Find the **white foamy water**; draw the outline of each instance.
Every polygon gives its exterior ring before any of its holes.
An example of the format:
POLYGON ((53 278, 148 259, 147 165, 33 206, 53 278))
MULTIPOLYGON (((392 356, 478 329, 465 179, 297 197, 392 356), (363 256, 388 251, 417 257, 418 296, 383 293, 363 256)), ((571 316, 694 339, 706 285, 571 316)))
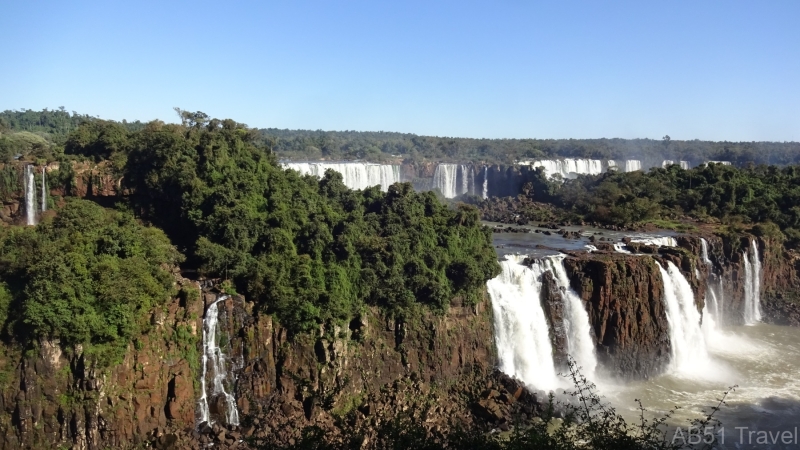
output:
POLYGON ((33 166, 29 164, 25 166, 24 173, 25 202, 26 218, 26 225, 36 225, 37 222, 36 217, 37 210, 36 209, 36 193, 35 191, 36 187, 33 166))
POLYGON ((42 167, 42 181, 41 204, 41 211, 44 212, 47 210, 46 189, 46 174, 45 167, 42 167))
POLYGON ((494 318, 495 341, 498 354, 499 370, 522 381, 527 385, 538 389, 551 390, 559 386, 562 382, 556 374, 552 355, 553 351, 549 335, 547 320, 540 300, 542 268, 537 265, 530 268, 520 263, 526 258, 522 256, 506 255, 506 260, 500 263, 502 271, 497 277, 487 282, 487 287, 491 298, 494 318))
MULTIPOLYGON (((749 431, 769 430, 774 432, 792 431, 800 422, 800 377, 796 376, 800 368, 800 329, 760 323, 752 326, 723 327, 719 333, 719 342, 709 342, 709 354, 720 368, 716 370, 719 379, 688 378, 667 374, 647 380, 605 385, 602 392, 628 421, 638 423, 639 417, 633 400, 639 398, 649 411, 648 418, 662 414, 675 406, 681 407, 669 422, 668 440, 672 438, 676 426, 681 426, 685 430, 690 419, 702 417, 729 386, 736 384, 738 388, 727 397, 727 403, 716 415, 724 428, 724 443, 719 441, 716 448, 731 449, 796 449, 799 445, 766 444, 756 445, 755 434, 751 443, 747 441, 749 431), (740 441, 740 433, 743 429, 745 441, 740 441)), ((709 370, 697 366, 696 371, 709 370)))
POLYGON ((482 190, 483 199, 487 199, 488 197, 488 166, 484 167, 484 176, 482 190))
POLYGON ((461 195, 474 192, 474 173, 470 165, 448 164, 443 163, 437 165, 434 175, 433 183, 434 187, 439 189, 439 190, 445 198, 454 198, 461 195))
POLYGON ((562 298, 564 302, 564 310, 565 328, 568 346, 568 352, 574 359, 586 377, 591 380, 595 380, 595 373, 597 365, 597 359, 588 314, 578 294, 572 289, 564 264, 565 254, 553 257, 549 257, 542 260, 545 268, 552 271, 557 284, 561 290, 562 298))
POLYGON ((400 165, 379 164, 359 162, 330 163, 324 162, 302 163, 289 162, 281 164, 284 168, 296 170, 304 175, 310 174, 322 178, 326 170, 331 169, 342 174, 343 182, 349 189, 362 190, 373 186, 380 185, 383 191, 387 191, 392 184, 401 182, 400 165))
POLYGON ((679 164, 680 168, 688 171, 689 167, 689 162, 687 161, 678 161, 677 163, 673 160, 664 160, 662 163, 662 168, 666 168, 671 165, 675 164, 679 164))
POLYGON ((659 264, 659 268, 664 286, 664 300, 670 336, 671 352, 670 371, 684 376, 693 376, 704 375, 696 373, 696 368, 705 365, 709 359, 704 335, 701 326, 701 315, 696 306, 693 292, 689 283, 680 271, 673 263, 668 261, 666 269, 659 264))
POLYGON ((239 425, 239 416, 235 398, 226 388, 226 384, 232 384, 235 380, 228 380, 229 373, 226 364, 227 357, 219 346, 216 337, 218 321, 218 303, 227 300, 230 296, 224 295, 215 300, 207 309, 203 321, 203 352, 202 357, 201 396, 198 403, 199 414, 198 423, 206 422, 212 424, 208 402, 209 396, 208 388, 206 379, 211 365, 212 384, 211 396, 221 395, 225 398, 226 423, 230 425, 239 425))
POLYGON ((642 170, 642 165, 640 160, 626 160, 625 163, 625 172, 629 172, 638 171, 642 170))
POLYGON ((762 317, 760 305, 760 291, 761 263, 757 246, 755 241, 751 241, 751 245, 749 251, 752 254, 748 255, 748 250, 743 250, 743 255, 745 278, 744 309, 744 321, 746 325, 752 325, 759 322, 762 317))
POLYGON ((677 246, 677 241, 674 237, 666 236, 639 236, 635 237, 631 237, 631 242, 640 243, 651 245, 673 247, 677 246))

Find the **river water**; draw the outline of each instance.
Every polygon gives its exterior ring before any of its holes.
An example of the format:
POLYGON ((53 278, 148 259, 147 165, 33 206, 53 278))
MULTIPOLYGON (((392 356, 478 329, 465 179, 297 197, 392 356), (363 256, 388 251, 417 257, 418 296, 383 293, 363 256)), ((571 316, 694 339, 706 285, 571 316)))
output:
MULTIPOLYGON (((758 324, 757 325, 724 328, 708 339, 710 361, 698 361, 698 372, 690 375, 665 374, 646 381, 619 383, 606 379, 597 380, 599 392, 631 423, 639 419, 634 399, 640 399, 652 416, 659 416, 675 406, 681 406, 669 424, 686 429, 691 419, 700 417, 713 406, 729 386, 738 385, 727 397, 727 404, 714 416, 721 420, 724 437, 720 434, 718 447, 727 449, 764 448, 800 448, 800 436, 795 428, 800 429, 800 328, 758 324), (766 436, 758 431, 767 431, 766 437, 770 444, 759 443, 758 438, 766 436), (790 436, 789 444, 781 444, 781 439, 790 436), (771 441, 782 432, 776 443, 771 441)), ((680 442, 680 437, 673 434, 677 429, 673 428, 668 435, 680 442)))
MULTIPOLYGON (((603 376, 599 369, 595 381, 599 394, 631 423, 638 423, 639 413, 635 399, 640 399, 647 410, 646 418, 659 417, 677 405, 681 407, 669 421, 668 439, 681 444, 681 432, 688 436, 688 427, 692 419, 703 417, 731 385, 739 386, 728 394, 727 403, 714 416, 723 422, 715 447, 726 449, 800 449, 800 328, 778 326, 759 323, 751 326, 717 327, 704 327, 706 351, 697 351, 696 361, 684 362, 680 370, 675 369, 649 380, 623 382, 603 376)), ((583 238, 576 240, 565 239, 558 235, 546 236, 540 233, 503 233, 494 235, 494 243, 499 255, 510 253, 530 254, 539 257, 557 253, 553 248, 577 250, 587 245, 588 236, 600 231, 586 229, 583 238)), ((607 240, 617 240, 633 234, 602 231, 607 240)), ((667 232, 663 236, 674 234, 667 232)))

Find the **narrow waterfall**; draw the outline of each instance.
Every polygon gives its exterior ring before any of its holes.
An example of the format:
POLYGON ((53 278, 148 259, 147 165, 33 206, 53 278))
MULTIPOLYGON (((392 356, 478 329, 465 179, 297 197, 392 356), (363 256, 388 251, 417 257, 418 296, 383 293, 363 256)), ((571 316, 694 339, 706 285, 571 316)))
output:
POLYGON ((203 331, 202 335, 203 343, 201 387, 201 396, 199 402, 199 417, 198 424, 205 422, 212 424, 208 400, 209 396, 207 381, 208 369, 210 363, 213 377, 211 395, 216 396, 220 395, 224 396, 226 409, 226 423, 232 425, 239 425, 239 418, 236 401, 233 395, 226 390, 225 383, 232 384, 234 380, 228 380, 228 373, 225 362, 227 358, 218 345, 216 334, 218 323, 218 303, 227 300, 230 296, 224 295, 219 297, 207 308, 203 322, 203 331))
POLYGON ((664 299, 671 344, 671 368, 673 372, 691 375, 698 370, 698 365, 709 360, 704 334, 701 328, 701 315, 695 305, 694 294, 689 283, 676 266, 671 262, 667 262, 667 269, 659 264, 664 290, 664 299))
POLYGON ((564 264, 565 255, 554 256, 543 260, 545 268, 552 270, 557 284, 561 290, 565 308, 565 325, 568 347, 568 352, 582 369, 582 374, 591 380, 595 378, 595 373, 597 362, 589 317, 581 299, 571 287, 570 282, 564 264))
POLYGON ((542 266, 536 265, 529 267, 521 264, 525 257, 509 255, 501 263, 502 272, 495 278, 486 283, 492 301, 495 335, 500 370, 505 373, 521 380, 528 385, 539 389, 550 390, 558 387, 559 383, 554 364, 547 320, 540 301, 542 266))
POLYGON ((369 187, 380 185, 383 191, 387 191, 389 187, 393 184, 401 181, 400 166, 396 165, 348 162, 349 163, 331 163, 315 162, 313 163, 282 163, 283 168, 296 170, 304 175, 308 174, 320 177, 324 176, 326 170, 331 169, 342 174, 343 182, 348 188, 353 189, 362 190, 369 187))
POLYGON ((25 204, 26 214, 26 225, 36 225, 36 194, 35 189, 36 189, 34 173, 32 165, 26 165, 24 171, 25 204))
POLYGON ((47 210, 46 181, 46 174, 45 167, 42 167, 42 181, 41 204, 41 211, 44 212, 47 210))
POLYGON ((468 193, 470 194, 474 193, 474 173, 471 167, 467 165, 460 165, 459 167, 461 179, 461 189, 460 194, 464 194, 468 193))
POLYGON ((760 306, 760 291, 761 263, 756 242, 751 240, 752 264, 747 250, 743 251, 744 270, 745 274, 744 313, 744 321, 746 325, 752 325, 760 321, 762 317, 760 306))
POLYGON ((487 199, 488 197, 488 166, 487 166, 485 167, 484 168, 483 189, 483 199, 487 199))
POLYGON ((706 304, 708 315, 704 312, 703 324, 705 325, 709 318, 710 318, 714 325, 720 325, 723 321, 722 315, 724 312, 724 291, 722 281, 719 275, 715 272, 713 264, 709 257, 708 248, 708 242, 703 238, 701 238, 702 252, 702 257, 704 264, 708 267, 710 276, 707 283, 707 291, 706 304))

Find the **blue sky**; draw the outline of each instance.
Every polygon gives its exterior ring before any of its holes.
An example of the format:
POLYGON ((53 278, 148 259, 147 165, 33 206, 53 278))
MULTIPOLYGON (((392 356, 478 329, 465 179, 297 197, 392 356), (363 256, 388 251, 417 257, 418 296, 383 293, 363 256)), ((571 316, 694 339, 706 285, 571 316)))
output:
POLYGON ((733 140, 800 140, 800 1, 737 2, 733 1, 654 2, 638 1, 422 1, 146 2, 46 2, 32 0, 0 3, 0 40, 5 43, 0 59, 0 109, 61 107, 110 119, 176 120, 172 107, 203 111, 215 117, 227 117, 258 127, 346 130, 398 131, 429 135, 502 138, 575 138, 610 137, 733 140))

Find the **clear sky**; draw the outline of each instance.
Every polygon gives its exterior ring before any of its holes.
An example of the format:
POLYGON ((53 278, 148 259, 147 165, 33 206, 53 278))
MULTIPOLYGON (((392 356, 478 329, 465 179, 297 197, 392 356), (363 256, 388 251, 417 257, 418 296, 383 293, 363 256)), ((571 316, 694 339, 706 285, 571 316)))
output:
POLYGON ((730 140, 800 140, 800 1, 489 1, 250 1, 209 2, 141 1, 18 1, 0 2, 0 109, 60 107, 109 119, 176 121, 173 106, 262 127, 343 130, 397 131, 439 136, 568 138, 616 137, 730 140))

